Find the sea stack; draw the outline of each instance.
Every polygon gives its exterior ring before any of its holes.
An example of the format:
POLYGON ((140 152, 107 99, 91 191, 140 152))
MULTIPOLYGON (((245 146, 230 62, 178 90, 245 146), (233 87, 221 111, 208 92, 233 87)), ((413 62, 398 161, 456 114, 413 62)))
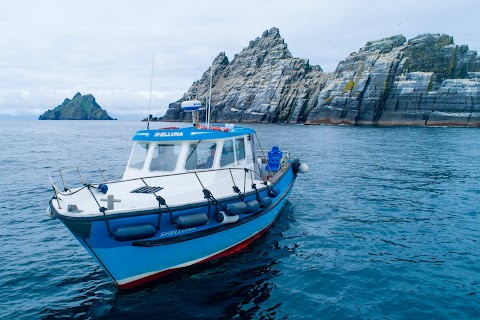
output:
POLYGON ((107 112, 98 105, 92 94, 82 95, 79 91, 71 100, 67 98, 63 103, 52 110, 49 110, 39 117, 39 120, 115 120, 109 116, 107 112))

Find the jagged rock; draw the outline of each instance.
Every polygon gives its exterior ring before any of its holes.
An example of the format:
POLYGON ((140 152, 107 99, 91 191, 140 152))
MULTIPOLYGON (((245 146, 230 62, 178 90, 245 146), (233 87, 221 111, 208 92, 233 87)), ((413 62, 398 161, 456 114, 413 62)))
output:
MULTIPOLYGON (((277 28, 272 28, 253 41, 229 62, 223 51, 215 59, 211 67, 213 71, 212 92, 212 109, 211 120, 219 122, 292 122, 305 121, 309 111, 314 107, 318 93, 328 78, 319 66, 311 66, 308 60, 293 58, 277 28)), ((170 105, 162 121, 184 121, 189 120, 191 115, 183 113, 180 108, 181 102, 195 96, 201 101, 205 101, 209 94, 210 78, 210 67, 203 75, 201 79, 195 82, 182 99, 170 105)))
POLYGON ((372 42, 368 42, 366 46, 339 63, 334 77, 320 94, 317 105, 310 113, 307 120, 307 124, 323 124, 380 125, 423 125, 480 126, 479 117, 479 107, 480 83, 478 79, 480 68, 480 60, 475 51, 470 51, 467 46, 455 45, 451 36, 437 34, 424 34, 407 41, 401 35, 372 42))
POLYGON ((109 116, 105 110, 104 110, 97 104, 93 95, 89 94, 83 96, 78 92, 71 100, 67 98, 63 103, 52 110, 49 110, 39 117, 39 120, 115 120, 109 116))
POLYGON ((451 36, 438 34, 423 34, 409 40, 400 35, 369 42, 362 48, 339 63, 334 73, 324 73, 319 66, 311 66, 307 59, 293 58, 277 28, 272 28, 250 43, 230 62, 223 51, 216 57, 212 65, 177 102, 171 104, 162 121, 190 121, 192 115, 182 112, 180 105, 182 101, 195 97, 203 101, 208 97, 210 82, 210 69, 213 70, 212 93, 212 121, 223 122, 285 122, 315 124, 381 125, 435 125, 480 126, 480 57, 466 45, 456 45, 451 36))

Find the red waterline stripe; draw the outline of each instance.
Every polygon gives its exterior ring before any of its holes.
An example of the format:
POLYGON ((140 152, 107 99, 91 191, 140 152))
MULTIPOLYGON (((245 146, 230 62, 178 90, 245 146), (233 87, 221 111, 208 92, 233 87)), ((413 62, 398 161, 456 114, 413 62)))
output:
MULTIPOLYGON (((232 247, 226 250, 193 264, 194 265, 207 262, 216 259, 224 257, 234 253, 248 246, 252 242, 257 239, 272 225, 274 221, 272 221, 269 225, 259 232, 251 237, 232 247)), ((117 286, 123 290, 130 289, 137 286, 150 282, 168 275, 183 268, 173 268, 163 271, 159 272, 131 282, 119 285, 117 286)))

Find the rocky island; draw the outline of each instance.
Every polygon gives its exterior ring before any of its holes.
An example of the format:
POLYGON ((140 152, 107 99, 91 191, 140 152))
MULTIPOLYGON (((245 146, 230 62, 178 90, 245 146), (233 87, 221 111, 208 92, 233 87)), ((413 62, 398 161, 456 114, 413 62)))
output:
POLYGON ((101 108, 97 103, 92 94, 82 95, 78 92, 71 100, 67 98, 63 103, 52 110, 49 110, 39 117, 39 120, 115 120, 109 116, 106 111, 101 108))
POLYGON ((400 35, 369 42, 362 48, 341 61, 334 72, 324 72, 320 66, 310 65, 309 60, 293 57, 277 28, 272 28, 254 40, 230 61, 223 51, 215 58, 212 65, 199 80, 195 81, 182 98, 170 105, 162 121, 190 121, 190 114, 181 112, 180 103, 193 97, 205 101, 208 95, 211 67, 213 72, 212 91, 212 120, 218 122, 258 122, 324 124, 370 125, 386 126, 403 125, 428 126, 480 126, 480 58, 475 51, 469 50, 468 46, 454 44, 453 37, 442 34, 423 34, 409 40, 400 35))

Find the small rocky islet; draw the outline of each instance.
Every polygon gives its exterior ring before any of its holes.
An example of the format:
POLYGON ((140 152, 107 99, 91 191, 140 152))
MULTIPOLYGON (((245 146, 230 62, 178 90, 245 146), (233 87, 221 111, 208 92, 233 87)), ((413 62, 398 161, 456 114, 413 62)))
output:
POLYGON ((455 45, 453 37, 442 34, 423 34, 409 40, 400 35, 369 42, 357 52, 351 54, 337 65, 335 72, 324 72, 320 66, 310 65, 309 59, 293 58, 278 28, 272 28, 254 40, 230 61, 223 51, 216 57, 211 66, 199 80, 195 81, 181 99, 170 104, 166 114, 158 119, 164 121, 190 121, 191 115, 182 111, 181 102, 194 97, 204 102, 208 95, 210 83, 210 71, 212 67, 212 105, 211 120, 217 122, 253 122, 395 126, 399 125, 416 126, 480 126, 480 57, 466 45, 455 45))
POLYGON ((49 110, 39 117, 39 120, 116 120, 109 116, 107 112, 101 108, 96 101, 93 95, 89 94, 83 95, 79 92, 71 99, 66 98, 63 103, 52 110, 49 110))

